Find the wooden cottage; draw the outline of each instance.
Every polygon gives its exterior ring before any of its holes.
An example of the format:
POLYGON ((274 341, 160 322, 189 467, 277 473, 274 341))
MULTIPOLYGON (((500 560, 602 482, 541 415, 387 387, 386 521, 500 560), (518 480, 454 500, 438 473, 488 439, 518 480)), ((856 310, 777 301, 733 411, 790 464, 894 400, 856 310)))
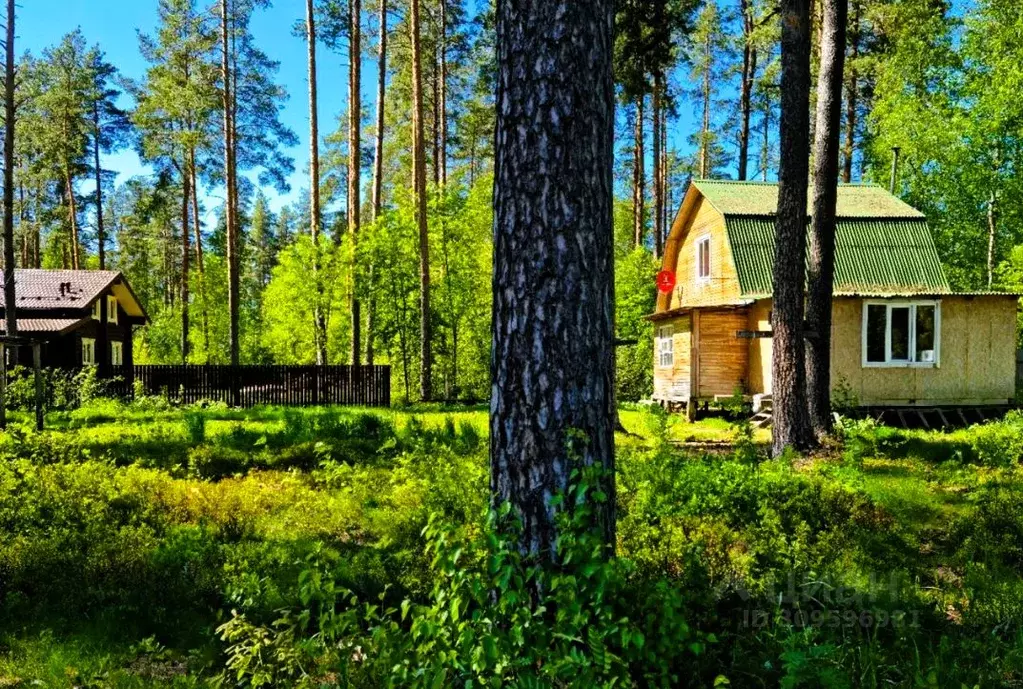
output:
MULTIPOLYGON (((16 309, 18 335, 42 342, 41 362, 44 367, 71 368, 87 365, 97 365, 103 374, 110 368, 133 365, 133 327, 147 323, 148 316, 124 276, 118 271, 78 270, 15 269, 16 309)), ((32 365, 31 348, 20 347, 17 361, 24 365, 32 365)), ((4 334, 6 309, 3 292, 0 288, 0 334, 4 334)), ((4 271, 0 271, 1 285, 4 271)))
MULTIPOLYGON (((1015 339, 1017 296, 998 293, 961 293, 950 289, 924 215, 875 184, 839 185, 831 362, 832 385, 865 407, 1005 405, 1015 398, 1015 339)), ((654 400, 671 407, 740 394, 771 394, 772 374, 771 304, 777 184, 697 180, 690 184, 666 242, 663 269, 676 273, 676 285, 672 293, 660 293, 654 315, 654 400)))

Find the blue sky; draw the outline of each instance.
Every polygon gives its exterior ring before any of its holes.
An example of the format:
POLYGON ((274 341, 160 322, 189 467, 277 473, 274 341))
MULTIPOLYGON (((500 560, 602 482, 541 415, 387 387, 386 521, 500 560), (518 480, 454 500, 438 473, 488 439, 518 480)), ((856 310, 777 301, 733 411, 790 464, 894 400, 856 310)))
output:
MULTIPOLYGON (((17 16, 17 50, 19 54, 27 50, 38 55, 46 48, 56 45, 66 34, 80 27, 89 45, 99 43, 109 60, 126 76, 141 79, 147 66, 138 49, 137 32, 154 33, 157 24, 156 0, 20 0, 17 16)), ((304 172, 308 164, 308 129, 306 52, 304 40, 291 32, 295 22, 304 19, 304 3, 294 0, 278 0, 271 9, 257 12, 252 23, 252 30, 269 55, 281 62, 277 81, 287 86, 290 95, 281 119, 298 134, 301 143, 289 151, 296 162, 296 172, 292 180, 292 193, 285 199, 275 199, 274 205, 293 199, 304 182, 304 172)), ((342 55, 332 53, 321 45, 318 55, 319 112, 321 137, 334 129, 347 100, 347 64, 342 55)), ((134 175, 148 172, 133 151, 126 150, 104 158, 104 168, 117 171, 119 183, 134 175)), ((367 87, 364 91, 364 103, 372 103, 374 89, 367 87)), ((267 196, 276 197, 273 189, 266 189, 267 196)))
MULTIPOLYGON (((45 48, 56 45, 66 34, 79 27, 89 45, 98 43, 110 61, 127 77, 142 78, 147 66, 139 53, 137 36, 139 31, 152 34, 157 26, 157 0, 21 0, 17 16, 17 50, 19 54, 27 50, 38 56, 45 48)), ((280 198, 271 188, 264 189, 275 209, 295 199, 304 185, 308 160, 307 67, 305 41, 291 31, 296 22, 304 20, 304 3, 299 0, 276 0, 270 9, 257 12, 252 21, 252 30, 265 51, 281 63, 276 80, 287 87, 290 97, 285 105, 282 120, 299 136, 299 144, 289 151, 295 162, 290 194, 280 198)), ((336 129, 339 115, 347 108, 347 58, 320 45, 318 55, 319 114, 321 138, 336 129)), ((132 150, 125 150, 106 157, 103 162, 104 168, 118 172, 118 184, 135 175, 149 172, 132 150)), ((670 124, 669 145, 688 150, 686 139, 695 124, 688 104, 680 103, 680 119, 670 124)), ((364 57, 363 107, 374 108, 375 90, 370 82, 376 69, 371 54, 364 57)), ((375 19, 366 16, 363 39, 367 45, 375 42, 375 19)), ((210 198, 213 213, 219 203, 215 191, 210 198)))

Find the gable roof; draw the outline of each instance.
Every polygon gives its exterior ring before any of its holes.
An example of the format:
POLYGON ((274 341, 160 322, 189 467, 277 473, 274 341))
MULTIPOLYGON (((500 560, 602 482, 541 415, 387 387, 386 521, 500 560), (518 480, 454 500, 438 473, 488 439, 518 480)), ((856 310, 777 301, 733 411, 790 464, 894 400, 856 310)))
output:
MULTIPOLYGON (((97 298, 110 288, 122 306, 129 315, 148 318, 143 307, 120 271, 90 270, 15 269, 16 309, 20 311, 28 310, 35 311, 59 309, 90 309, 97 298)), ((0 308, 6 308, 4 293, 0 288, 0 308)), ((0 286, 3 282, 4 272, 0 269, 0 286)))
MULTIPOLYGON (((777 209, 778 187, 777 183, 718 180, 693 180, 693 184, 715 209, 725 215, 748 215, 775 216, 777 209)), ((877 184, 838 184, 837 217, 844 218, 925 219, 925 215, 877 184)), ((812 187, 808 196, 808 213, 812 204, 812 187)))
MULTIPOLYGON (((876 184, 839 185, 837 208, 835 293, 941 294, 951 292, 924 215, 876 184)), ((692 184, 706 200, 725 217, 726 232, 739 280, 741 293, 745 297, 766 296, 772 294, 777 192, 777 184, 697 180, 692 184)))

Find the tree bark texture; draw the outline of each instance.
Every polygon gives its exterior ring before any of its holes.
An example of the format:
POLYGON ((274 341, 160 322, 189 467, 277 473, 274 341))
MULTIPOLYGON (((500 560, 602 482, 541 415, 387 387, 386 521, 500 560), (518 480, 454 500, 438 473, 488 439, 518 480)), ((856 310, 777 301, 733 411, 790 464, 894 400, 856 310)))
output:
POLYGON ((820 0, 823 17, 820 68, 818 79, 814 151, 812 219, 808 267, 807 323, 816 336, 807 339, 806 364, 808 405, 811 428, 817 439, 828 435, 832 429, 830 395, 831 383, 830 368, 831 333, 836 231, 836 212, 846 26, 849 0, 820 0))
POLYGON ((413 169, 415 201, 415 213, 418 230, 420 267, 420 396, 423 401, 429 401, 432 397, 432 334, 430 304, 430 268, 427 214, 427 203, 424 120, 424 103, 422 87, 422 63, 420 9, 420 0, 410 0, 410 24, 412 55, 413 135, 413 169))
POLYGON ((782 0, 780 4, 781 24, 781 105, 778 207, 775 226, 776 240, 773 274, 773 452, 778 455, 789 446, 801 452, 811 446, 811 435, 807 409, 804 332, 806 229, 809 145, 810 19, 808 0, 782 0))
POLYGON ((644 104, 645 96, 641 95, 636 98, 635 112, 634 135, 633 186, 633 214, 634 246, 640 246, 643 240, 644 228, 645 200, 645 153, 644 130, 644 104))
POLYGON ((555 495, 566 489, 575 462, 604 467, 607 502, 596 506, 597 524, 609 544, 614 544, 615 520, 614 469, 612 183, 614 103, 611 68, 613 0, 537 0, 531 3, 503 2, 497 5, 498 84, 496 101, 493 299, 491 377, 491 491, 494 504, 509 502, 523 523, 521 551, 547 561, 555 558, 557 536, 555 495))
POLYGON ((352 293, 351 300, 351 337, 350 362, 354 365, 359 365, 361 358, 361 309, 356 281, 356 248, 361 222, 361 73, 361 0, 350 0, 349 6, 350 14, 349 104, 349 152, 347 205, 348 227, 350 238, 351 264, 350 276, 352 293))

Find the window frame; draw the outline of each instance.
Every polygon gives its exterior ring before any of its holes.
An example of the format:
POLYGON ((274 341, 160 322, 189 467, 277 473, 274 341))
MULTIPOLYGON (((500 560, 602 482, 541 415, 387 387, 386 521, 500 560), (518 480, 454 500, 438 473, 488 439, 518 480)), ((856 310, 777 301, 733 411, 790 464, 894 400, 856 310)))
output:
POLYGON ((110 340, 110 362, 111 366, 121 366, 124 364, 123 353, 123 342, 116 340, 110 340), (117 355, 115 358, 115 351, 117 355))
POLYGON ((657 327, 657 357, 658 367, 672 367, 674 363, 673 349, 674 341, 674 326, 670 325, 657 327), (664 360, 667 353, 669 360, 666 364, 664 360))
POLYGON ((941 357, 941 301, 933 299, 920 299, 916 300, 864 300, 862 304, 861 319, 861 364, 863 368, 939 368, 941 357), (917 307, 934 307, 934 361, 929 362, 916 361, 917 323, 917 307), (885 306, 885 361, 868 361, 868 309, 872 306, 885 306), (910 360, 892 360, 892 308, 909 308, 909 343, 908 341, 910 360))
POLYGON ((92 318, 97 321, 102 321, 102 315, 101 308, 102 298, 97 298, 92 307, 92 318))
POLYGON ((711 245, 711 234, 707 233, 698 237, 695 241, 695 283, 702 285, 711 282, 712 268, 711 245), (705 244, 707 248, 707 264, 706 262, 707 271, 706 275, 702 274, 701 269, 702 269, 701 250, 705 244))
POLYGON ((113 295, 107 295, 107 322, 115 325, 119 324, 117 300, 113 295))
POLYGON ((83 366, 89 365, 92 366, 97 365, 96 354, 96 338, 81 337, 81 360, 83 366), (87 344, 90 356, 88 361, 86 358, 86 348, 87 344))

